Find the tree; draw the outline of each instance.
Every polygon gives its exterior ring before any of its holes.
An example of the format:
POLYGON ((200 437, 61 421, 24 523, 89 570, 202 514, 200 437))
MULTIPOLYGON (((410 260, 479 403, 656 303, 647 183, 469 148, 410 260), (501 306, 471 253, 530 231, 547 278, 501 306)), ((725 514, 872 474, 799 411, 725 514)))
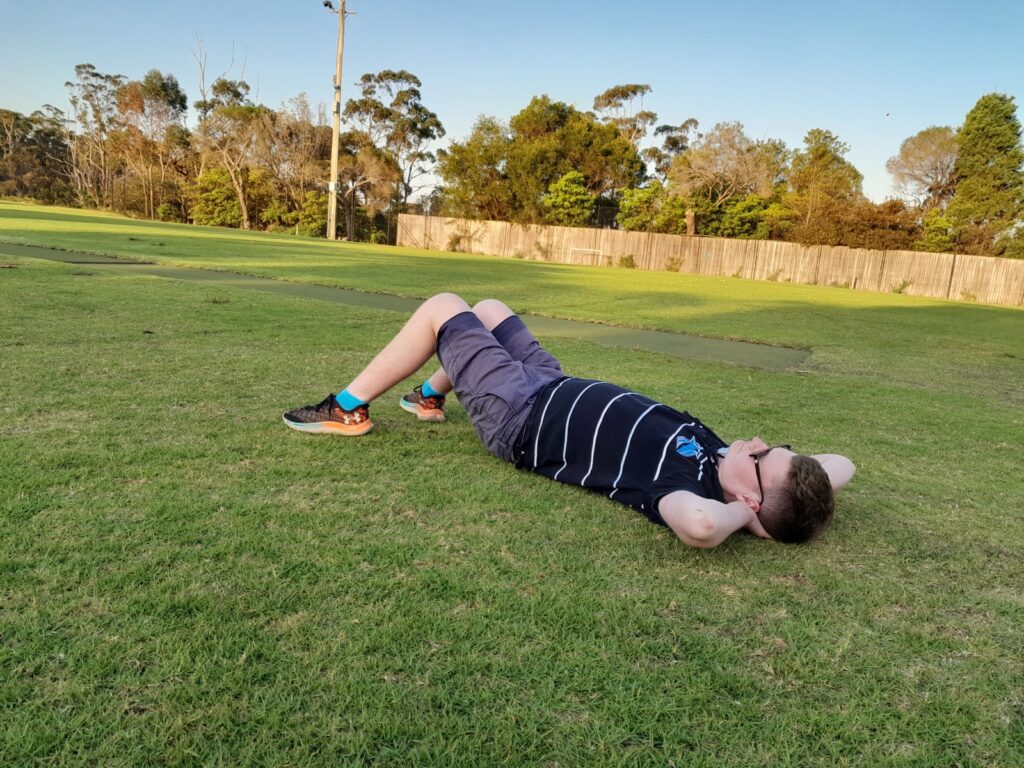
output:
POLYGON ((117 169, 116 160, 111 154, 108 138, 116 120, 117 108, 117 93, 127 80, 124 76, 100 73, 92 64, 84 63, 75 66, 76 82, 66 81, 74 118, 74 126, 68 137, 73 181, 79 205, 101 207, 109 205, 113 195, 114 180, 117 169))
POLYGON ((796 213, 796 222, 788 234, 790 238, 803 243, 837 244, 843 240, 843 217, 845 208, 863 199, 861 187, 863 177, 845 157, 850 147, 838 139, 836 135, 824 129, 812 129, 804 137, 804 148, 794 154, 788 177, 791 192, 785 199, 785 205, 796 213))
MULTIPOLYGON (((790 155, 784 143, 778 140, 752 140, 746 135, 740 122, 717 123, 713 129, 684 150, 678 147, 667 174, 672 193, 685 199, 696 217, 696 233, 708 235, 760 238, 767 237, 774 228, 764 220, 765 213, 777 201, 777 191, 784 178, 790 155)), ((693 128, 684 123, 676 135, 680 141, 693 128)))
POLYGON ((401 184, 398 189, 401 203, 405 204, 416 189, 414 182, 429 171, 428 165, 435 161, 435 155, 429 151, 430 143, 446 135, 443 126, 437 115, 422 104, 420 91, 421 81, 409 71, 385 70, 377 74, 367 73, 360 80, 361 97, 347 101, 344 114, 346 119, 367 136, 373 145, 392 154, 401 174, 401 184))
POLYGON ((248 99, 249 85, 243 81, 226 80, 222 77, 213 82, 209 97, 204 91, 203 98, 194 104, 203 117, 197 132, 197 138, 203 153, 227 172, 238 200, 242 229, 251 229, 255 218, 250 204, 249 177, 262 124, 261 119, 267 111, 265 107, 252 104, 248 99))
POLYGON ((203 225, 239 228, 242 222, 242 211, 231 178, 224 168, 215 167, 207 170, 195 180, 189 191, 191 216, 195 224, 203 225))
POLYGON ((731 199, 729 203, 712 211, 696 211, 699 224, 698 232, 703 235, 744 239, 768 239, 771 233, 771 225, 766 215, 773 202, 770 198, 755 194, 751 194, 731 199))
POLYGON ((663 180, 667 179, 667 175, 674 158, 688 150, 691 144, 702 136, 697 133, 698 121, 693 118, 689 118, 679 125, 659 125, 654 132, 654 136, 663 138, 661 147, 648 147, 641 153, 645 160, 652 164, 656 176, 663 180))
POLYGON ((544 218, 544 211, 541 201, 552 183, 574 169, 583 175, 588 190, 596 196, 614 197, 618 191, 635 185, 642 173, 642 162, 634 147, 623 137, 615 126, 598 122, 591 114, 581 112, 569 105, 541 96, 531 100, 530 104, 510 120, 510 140, 504 171, 511 193, 514 219, 536 223, 544 218))
POLYGON ((958 150, 954 130, 947 126, 932 126, 903 141, 898 154, 887 161, 886 168, 893 178, 900 194, 926 210, 945 205, 954 192, 956 184, 955 166, 958 150))
POLYGON ((636 149, 648 130, 657 120, 656 113, 643 109, 643 98, 653 90, 646 84, 625 84, 611 87, 596 97, 593 103, 593 108, 604 122, 615 126, 626 140, 636 149))
POLYGON ((32 197, 46 203, 70 202, 72 195, 70 169, 70 151, 66 140, 63 113, 48 105, 44 110, 37 111, 28 116, 8 110, 0 109, 0 194, 32 197))
POLYGON ((617 218, 618 225, 624 230, 676 234, 686 234, 686 201, 681 197, 671 194, 661 181, 655 180, 645 186, 627 190, 623 194, 617 218))
POLYGON ((1018 228, 1024 225, 1024 150, 1021 145, 1021 125, 1016 116, 1016 108, 1013 97, 994 93, 982 96, 968 114, 956 137, 959 151, 955 166, 957 188, 947 208, 947 215, 956 228, 956 247, 970 253, 1002 255, 1013 240, 1018 228))
POLYGON ((329 175, 331 135, 323 106, 314 114, 305 94, 300 94, 276 111, 267 110, 263 113, 255 147, 255 160, 272 175, 281 194, 287 199, 289 210, 298 211, 304 208, 310 191, 317 189, 329 175))
POLYGON ((563 226, 584 226, 592 218, 597 197, 587 190, 584 176, 577 171, 570 171, 550 185, 548 193, 542 200, 542 204, 546 211, 545 219, 548 223, 563 226))
POLYGON ((401 173, 393 156, 373 144, 366 135, 359 132, 349 132, 341 136, 340 143, 339 172, 340 199, 346 221, 346 238, 351 241, 356 239, 356 226, 357 212, 360 207, 371 212, 377 211, 386 206, 394 195, 396 186, 401 182, 401 173))
POLYGON ((507 127, 495 118, 480 118, 466 142, 454 142, 446 152, 439 154, 438 170, 445 184, 443 208, 449 215, 529 222, 543 221, 547 212, 542 202, 553 184, 572 170, 581 173, 588 192, 597 198, 614 198, 618 191, 635 185, 641 176, 642 163, 634 147, 622 137, 615 126, 599 123, 592 114, 580 112, 570 105, 540 95, 513 117, 507 127))
POLYGON ((154 68, 142 80, 125 82, 116 92, 117 109, 116 131, 112 137, 127 165, 133 169, 142 183, 145 216, 155 219, 159 196, 162 200, 169 173, 172 169, 172 157, 184 126, 184 119, 188 104, 187 96, 173 75, 164 75, 154 68))
POLYGON ((513 216, 511 194, 504 171, 510 143, 508 128, 496 118, 481 116, 464 142, 453 142, 449 148, 438 153, 438 172, 444 182, 441 208, 444 213, 461 218, 495 220, 510 220, 513 216))
POLYGON ((328 220, 329 196, 317 190, 307 191, 298 219, 298 234, 310 237, 324 237, 324 235, 328 220))
POLYGON ((922 224, 922 230, 919 237, 912 246, 914 250, 934 252, 950 252, 954 249, 955 241, 955 224, 941 208, 933 208, 925 214, 922 224))
POLYGON ((902 200, 888 200, 880 204, 876 204, 866 199, 861 199, 842 208, 840 219, 841 231, 837 244, 855 248, 861 248, 879 250, 908 250, 914 247, 914 243, 921 235, 921 228, 918 222, 918 210, 907 207, 902 200))
POLYGON ((706 199, 715 207, 722 208, 733 198, 756 194, 766 197, 771 196, 775 187, 782 179, 789 155, 783 142, 775 140, 753 141, 744 133, 742 124, 737 122, 717 123, 713 129, 687 150, 674 159, 668 174, 673 190, 678 194, 693 198, 698 197, 706 199))

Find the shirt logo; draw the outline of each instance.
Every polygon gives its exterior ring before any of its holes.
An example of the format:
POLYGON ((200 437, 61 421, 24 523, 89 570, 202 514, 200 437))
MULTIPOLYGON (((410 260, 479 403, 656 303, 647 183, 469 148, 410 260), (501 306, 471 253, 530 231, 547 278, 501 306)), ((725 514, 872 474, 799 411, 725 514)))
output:
POLYGON ((704 455, 703 448, 697 440, 693 437, 686 438, 676 436, 676 452, 683 457, 703 459, 704 455))

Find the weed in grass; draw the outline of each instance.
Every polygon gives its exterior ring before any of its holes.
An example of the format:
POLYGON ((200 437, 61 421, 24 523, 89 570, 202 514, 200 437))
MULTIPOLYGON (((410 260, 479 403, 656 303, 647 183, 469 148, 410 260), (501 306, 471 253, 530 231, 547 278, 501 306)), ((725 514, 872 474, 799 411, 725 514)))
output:
POLYGON ((550 241, 546 243, 539 239, 535 242, 535 248, 538 258, 548 263, 551 260, 553 251, 550 241))

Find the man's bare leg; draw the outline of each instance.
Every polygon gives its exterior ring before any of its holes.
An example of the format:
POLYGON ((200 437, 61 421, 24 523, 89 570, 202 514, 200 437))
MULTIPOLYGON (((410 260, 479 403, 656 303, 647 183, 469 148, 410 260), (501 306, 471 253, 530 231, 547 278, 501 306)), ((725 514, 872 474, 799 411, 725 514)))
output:
MULTIPOLYGON (((469 305, 460 297, 454 294, 447 293, 437 295, 425 301, 414 313, 401 330, 346 388, 349 393, 365 402, 369 402, 415 372, 425 364, 435 352, 437 332, 445 322, 457 314, 470 310, 469 305)), ((451 390, 451 382, 441 369, 438 384, 447 384, 447 391, 451 390)))
MULTIPOLYGON (((487 330, 491 331, 507 318, 515 314, 507 305, 497 299, 485 299, 473 306, 472 310, 478 317, 487 330)), ((429 385, 431 389, 441 395, 447 395, 453 388, 452 383, 443 368, 438 368, 428 379, 429 385)))
MULTIPOLYGON (((309 433, 330 433, 354 436, 365 434, 374 427, 365 405, 419 369, 435 353, 438 330, 451 318, 470 309, 467 303, 456 294, 438 294, 422 304, 393 339, 337 397, 333 394, 317 405, 304 406, 284 413, 284 421, 292 429, 309 433)), ((452 383, 444 370, 439 368, 429 379, 431 390, 442 396, 426 409, 419 407, 431 399, 419 397, 422 402, 407 402, 408 396, 402 399, 403 408, 414 411, 424 421, 444 421, 443 395, 452 390, 452 383)), ((492 330, 503 320, 513 314, 507 306, 495 300, 487 300, 476 305, 473 310, 488 330, 492 330)))

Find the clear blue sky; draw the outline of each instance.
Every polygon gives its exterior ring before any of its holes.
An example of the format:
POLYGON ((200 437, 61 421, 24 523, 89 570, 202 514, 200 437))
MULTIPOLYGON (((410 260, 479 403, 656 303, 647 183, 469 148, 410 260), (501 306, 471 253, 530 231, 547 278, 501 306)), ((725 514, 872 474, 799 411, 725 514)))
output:
MULTIPOLYGON (((884 163, 907 137, 932 124, 957 126, 980 95, 998 90, 1024 101, 1024 0, 990 0, 972 9, 964 0, 905 0, 733 2, 726 3, 649 0, 522 0, 513 3, 482 0, 349 0, 343 96, 354 95, 353 84, 364 72, 405 68, 422 78, 424 103, 439 115, 451 139, 463 139, 480 113, 507 119, 541 92, 588 110, 596 94, 615 84, 640 81, 654 88, 644 104, 668 124, 695 116, 704 130, 720 121, 739 120, 754 138, 780 138, 793 148, 811 127, 829 128, 852 147, 849 158, 865 176, 865 192, 879 202, 892 192, 884 163)), ((66 109, 65 81, 72 79, 75 63, 90 62, 102 71, 140 77, 151 67, 176 74, 192 100, 197 98, 198 70, 192 55, 199 35, 208 53, 208 76, 219 74, 235 58, 231 77, 246 77, 260 101, 273 107, 302 91, 314 102, 330 100, 337 24, 317 0, 235 2, 187 0, 166 3, 109 1, 0 0, 0 107, 30 112, 47 102, 66 109)))

